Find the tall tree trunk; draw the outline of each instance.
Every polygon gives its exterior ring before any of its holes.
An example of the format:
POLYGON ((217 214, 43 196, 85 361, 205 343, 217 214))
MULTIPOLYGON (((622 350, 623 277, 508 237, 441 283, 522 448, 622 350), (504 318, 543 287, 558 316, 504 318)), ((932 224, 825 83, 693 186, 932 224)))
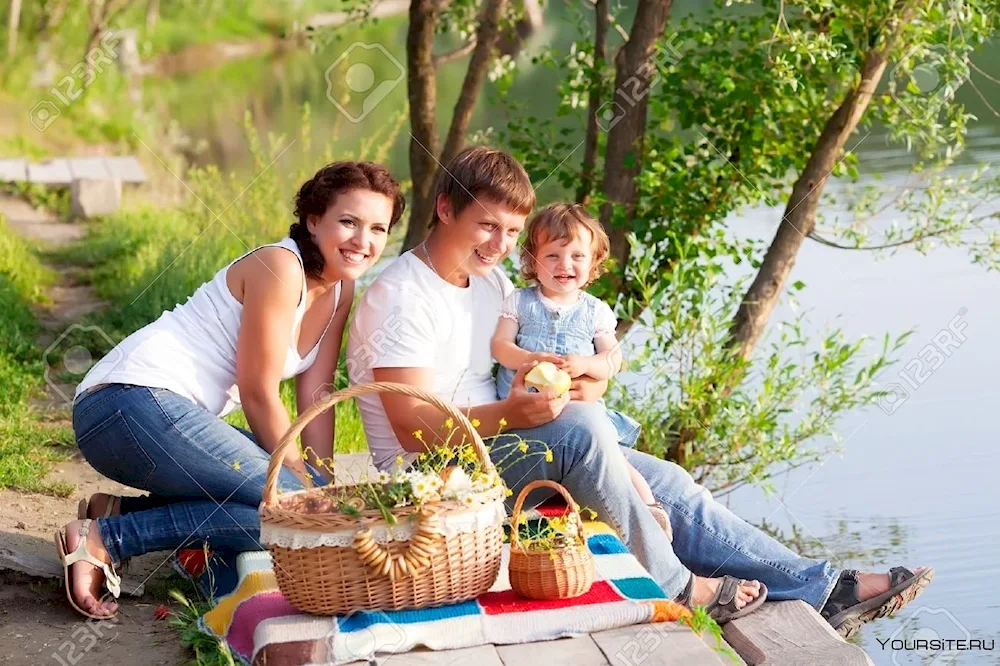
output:
MULTIPOLYGON (((420 114, 421 134, 429 139, 433 137, 433 146, 418 138, 416 118, 410 120, 412 135, 410 153, 411 176, 413 183, 413 200, 403 250, 411 249, 420 243, 425 236, 434 211, 434 191, 439 169, 452 160, 462 149, 471 119, 499 34, 499 22, 507 0, 487 0, 479 17, 475 45, 459 96, 454 108, 443 151, 438 155, 435 122, 436 100, 433 90, 435 82, 432 49, 434 31, 432 21, 428 27, 419 26, 423 32, 418 33, 412 61, 409 34, 407 46, 408 56, 411 115, 420 114), (415 164, 414 156, 416 152, 423 153, 415 164), (420 93, 415 100, 414 92, 420 93), (414 65, 420 68, 417 72, 414 65)), ((410 35, 414 35, 413 20, 424 21, 425 17, 417 18, 413 15, 427 12, 428 0, 412 0, 410 35)))
POLYGON ((629 251, 624 226, 611 224, 615 205, 623 206, 626 218, 634 215, 636 204, 636 178, 640 172, 647 115, 649 87, 655 70, 652 61, 656 40, 663 35, 672 5, 672 0, 640 0, 629 37, 616 56, 615 94, 609 103, 614 103, 615 119, 604 119, 610 126, 605 157, 603 191, 608 200, 602 208, 600 218, 611 242, 611 256, 622 271, 627 264, 629 251))
POLYGON ((447 164, 461 151, 482 85, 486 77, 487 70, 499 37, 499 24, 506 0, 486 0, 478 25, 475 47, 468 66, 459 97, 453 111, 451 124, 439 162, 443 166, 447 164))
POLYGON ((794 265, 797 254, 807 236, 813 231, 816 221, 816 212, 828 177, 842 156, 846 140, 855 130, 870 101, 887 65, 887 48, 879 51, 869 52, 862 67, 860 84, 849 92, 840 106, 828 120, 801 174, 795 183, 778 229, 753 282, 747 291, 734 319, 731 329, 731 342, 734 352, 744 359, 748 359, 762 333, 794 265))
POLYGON ((9 6, 8 29, 8 58, 13 58, 16 52, 17 46, 19 24, 22 4, 21 0, 11 0, 9 6))
POLYGON ((434 182, 437 171, 436 161, 439 150, 439 142, 435 119, 436 109, 436 75, 433 59, 434 25, 438 11, 437 0, 412 0, 410 7, 406 49, 407 55, 407 79, 411 138, 409 150, 409 162, 412 184, 412 200, 404 244, 404 251, 417 245, 423 238, 433 210, 432 205, 434 182))
POLYGON ((576 202, 587 203, 591 194, 595 174, 599 128, 598 115, 602 104, 601 75, 606 59, 607 43, 607 33, 609 24, 608 9, 608 0, 596 0, 595 9, 594 56, 594 71, 591 79, 588 103, 586 132, 580 184, 576 194, 576 202))

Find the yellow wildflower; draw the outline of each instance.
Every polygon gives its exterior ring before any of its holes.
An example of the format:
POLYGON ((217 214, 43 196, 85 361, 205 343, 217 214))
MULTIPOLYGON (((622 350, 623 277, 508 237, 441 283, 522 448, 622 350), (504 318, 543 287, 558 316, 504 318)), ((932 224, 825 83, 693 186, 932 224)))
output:
POLYGON ((235 461, 233 464, 233 469, 236 470, 240 470, 240 463, 239 461, 235 461))
POLYGON ((422 435, 422 429, 418 429, 412 432, 413 436, 419 441, 423 442, 422 435))
POLYGON ((509 488, 507 488, 504 495, 508 497, 513 495, 513 493, 511 489, 509 488))
POLYGON ((528 449, 528 445, 526 442, 522 442, 519 446, 519 450, 523 453, 527 453, 528 449))
POLYGON ((478 419, 474 418, 472 418, 470 422, 471 422, 471 424, 474 428, 478 428, 479 427, 481 423, 478 419))
POLYGON ((403 465, 404 463, 405 462, 403 457, 402 456, 398 456, 397 455, 396 460, 397 465, 403 465))
POLYGON ((444 422, 444 426, 449 429, 455 428, 454 427, 454 421, 452 417, 448 417, 444 422))
POLYGON ((552 462, 553 460, 553 453, 551 449, 546 449, 545 454, 545 458, 546 462, 552 462))
POLYGON ((507 426, 507 422, 506 419, 501 417, 498 423, 498 424, 501 429, 507 426))

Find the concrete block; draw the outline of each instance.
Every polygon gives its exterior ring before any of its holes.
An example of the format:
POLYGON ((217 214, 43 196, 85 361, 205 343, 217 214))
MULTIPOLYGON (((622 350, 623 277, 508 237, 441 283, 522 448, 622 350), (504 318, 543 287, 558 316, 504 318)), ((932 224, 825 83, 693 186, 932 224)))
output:
POLYGON ((74 216, 88 218, 115 213, 121 205, 122 187, 122 181, 118 179, 89 179, 82 178, 71 181, 71 212, 74 216))

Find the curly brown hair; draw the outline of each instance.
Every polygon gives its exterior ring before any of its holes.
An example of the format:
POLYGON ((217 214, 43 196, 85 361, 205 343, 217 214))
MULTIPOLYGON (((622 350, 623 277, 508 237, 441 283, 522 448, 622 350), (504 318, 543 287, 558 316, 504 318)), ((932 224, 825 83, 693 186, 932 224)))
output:
POLYGON ((547 206, 531 217, 526 226, 526 238, 520 249, 521 274, 524 279, 537 282, 537 273, 535 265, 535 256, 540 245, 553 241, 569 241, 579 235, 581 227, 591 233, 593 258, 591 270, 587 285, 593 283, 606 269, 605 265, 610 253, 610 241, 600 222, 590 215, 581 204, 555 203, 547 206))
POLYGON ((300 187, 294 199, 294 213, 298 220, 290 226, 288 234, 296 243, 302 256, 305 274, 314 278, 320 276, 325 266, 325 262, 321 252, 307 226, 308 215, 322 217, 340 194, 355 189, 369 190, 383 195, 393 201, 393 208, 389 226, 389 231, 399 221, 405 209, 405 200, 399 184, 384 165, 368 162, 341 161, 328 164, 320 169, 300 187))

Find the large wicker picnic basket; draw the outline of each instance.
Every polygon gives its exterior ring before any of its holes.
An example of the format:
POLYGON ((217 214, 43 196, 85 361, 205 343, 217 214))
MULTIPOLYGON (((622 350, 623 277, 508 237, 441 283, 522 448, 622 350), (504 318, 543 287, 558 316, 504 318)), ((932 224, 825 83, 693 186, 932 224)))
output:
POLYGON ((412 505, 390 509, 397 522, 391 526, 379 510, 363 510, 355 518, 335 509, 328 488, 311 488, 278 495, 277 482, 283 459, 306 425, 322 412, 347 399, 367 394, 386 392, 403 394, 426 401, 449 415, 473 447, 487 473, 495 470, 483 441, 471 423, 457 408, 429 393, 405 384, 379 382, 355 386, 325 397, 303 413, 283 437, 270 460, 260 512, 261 541, 269 547, 279 588, 288 601, 301 611, 320 615, 345 614, 360 610, 390 610, 438 606, 475 598, 489 589, 496 580, 501 564, 505 488, 496 487, 476 495, 470 506, 454 501, 429 502, 420 511, 412 505))

